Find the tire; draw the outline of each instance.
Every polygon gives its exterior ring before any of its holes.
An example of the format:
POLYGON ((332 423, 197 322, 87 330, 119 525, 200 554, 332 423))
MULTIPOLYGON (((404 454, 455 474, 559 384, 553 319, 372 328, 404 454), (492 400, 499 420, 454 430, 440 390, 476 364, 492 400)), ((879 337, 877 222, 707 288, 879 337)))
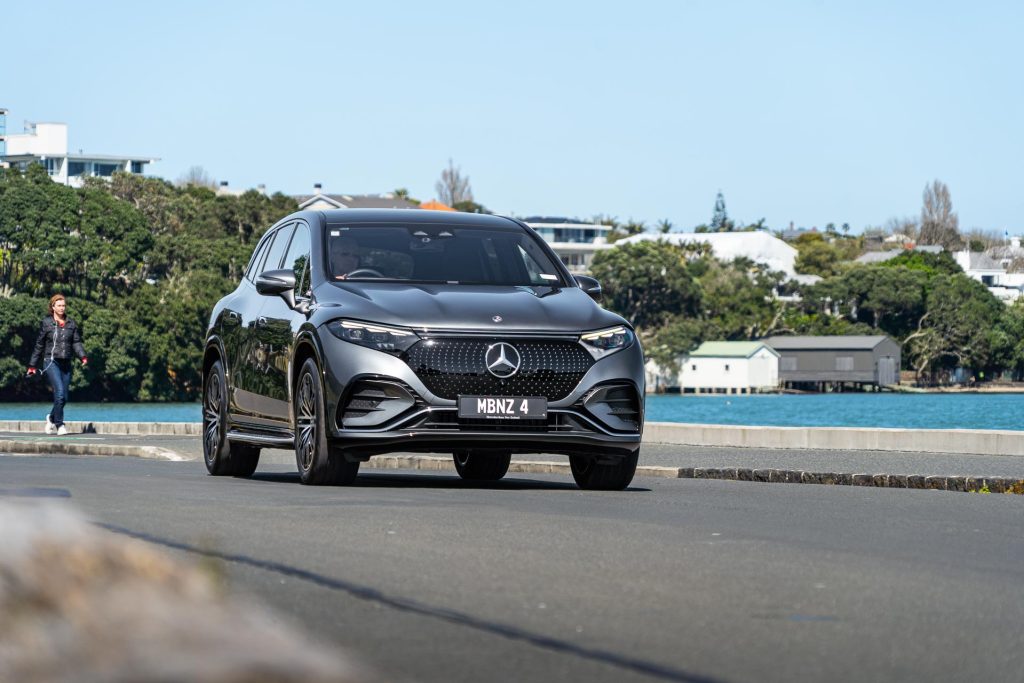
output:
POLYGON ((310 485, 349 485, 357 478, 360 462, 348 462, 342 450, 332 447, 328 444, 322 383, 319 370, 313 359, 307 359, 301 368, 294 397, 295 433, 295 446, 296 462, 302 483, 310 485))
POLYGON ((456 470, 462 479, 470 481, 497 481, 504 477, 508 470, 511 458, 511 451, 496 451, 460 450, 453 453, 456 470))
POLYGON ((598 463, 597 459, 584 456, 570 456, 570 465, 573 477, 579 487, 585 490, 622 490, 629 486, 635 474, 639 454, 639 450, 631 455, 623 458, 613 464, 598 463))
POLYGON ((216 476, 229 476, 248 477, 252 475, 258 466, 260 448, 248 444, 232 443, 227 439, 227 385, 222 363, 218 360, 212 365, 204 383, 203 418, 203 448, 205 464, 210 474, 216 476))

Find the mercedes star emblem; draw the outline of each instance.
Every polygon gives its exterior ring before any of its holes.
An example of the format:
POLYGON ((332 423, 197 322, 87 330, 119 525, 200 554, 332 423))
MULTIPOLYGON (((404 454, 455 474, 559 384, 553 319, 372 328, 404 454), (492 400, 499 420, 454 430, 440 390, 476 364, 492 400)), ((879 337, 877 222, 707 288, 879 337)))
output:
POLYGON ((501 323, 503 319, 501 315, 496 315, 492 317, 492 321, 496 323, 501 323))
POLYGON ((488 347, 485 353, 485 363, 488 371, 493 375, 499 378, 504 379, 511 377, 519 370, 521 362, 520 354, 513 345, 503 342, 499 342, 488 347))

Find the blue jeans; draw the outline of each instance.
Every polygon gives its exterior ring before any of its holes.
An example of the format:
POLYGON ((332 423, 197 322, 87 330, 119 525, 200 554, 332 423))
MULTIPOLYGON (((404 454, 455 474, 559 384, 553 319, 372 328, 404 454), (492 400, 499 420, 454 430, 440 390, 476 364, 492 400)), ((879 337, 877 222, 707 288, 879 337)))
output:
POLYGON ((52 423, 58 427, 64 424, 64 417, 63 412, 68 396, 72 367, 71 359, 56 359, 46 365, 45 373, 53 391, 54 403, 50 414, 52 423))

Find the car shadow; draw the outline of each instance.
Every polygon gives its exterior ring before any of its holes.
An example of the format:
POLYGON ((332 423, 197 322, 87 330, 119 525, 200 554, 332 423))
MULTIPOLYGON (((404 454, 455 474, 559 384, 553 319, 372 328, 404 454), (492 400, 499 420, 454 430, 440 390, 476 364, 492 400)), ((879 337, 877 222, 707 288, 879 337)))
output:
MULTIPOLYGON (((463 480, 457 476, 432 473, 385 472, 369 471, 358 475, 355 482, 344 488, 440 489, 489 490, 537 490, 560 491, 581 491, 573 482, 548 481, 509 476, 495 482, 475 482, 463 480)), ((301 484, 298 472, 256 472, 250 479, 255 482, 301 484)), ((645 492, 651 489, 632 486, 626 490, 632 492, 645 492)))

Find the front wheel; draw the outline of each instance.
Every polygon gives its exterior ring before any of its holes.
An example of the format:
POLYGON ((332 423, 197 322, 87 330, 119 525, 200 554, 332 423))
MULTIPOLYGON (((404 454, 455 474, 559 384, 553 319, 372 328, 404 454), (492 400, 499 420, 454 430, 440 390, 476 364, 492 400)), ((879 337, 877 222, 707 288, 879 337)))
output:
POLYGON ((454 464, 459 475, 463 480, 480 481, 496 481, 501 479, 507 472, 510 465, 511 451, 494 451, 460 450, 453 453, 454 464))
POLYGON ((313 359, 307 359, 301 368, 294 399, 296 461, 302 483, 312 485, 351 484, 356 478, 361 463, 348 461, 341 450, 328 445, 322 382, 319 370, 313 359))
POLYGON ((211 367, 206 377, 203 404, 203 447, 205 463, 209 473, 216 476, 229 476, 250 477, 258 467, 260 448, 246 444, 232 443, 227 439, 227 385, 222 363, 218 359, 211 367))
POLYGON ((597 459, 585 456, 570 456, 570 465, 573 477, 579 487, 585 490, 622 490, 629 486, 635 474, 639 454, 639 450, 630 455, 622 458, 611 464, 599 463, 597 459))

